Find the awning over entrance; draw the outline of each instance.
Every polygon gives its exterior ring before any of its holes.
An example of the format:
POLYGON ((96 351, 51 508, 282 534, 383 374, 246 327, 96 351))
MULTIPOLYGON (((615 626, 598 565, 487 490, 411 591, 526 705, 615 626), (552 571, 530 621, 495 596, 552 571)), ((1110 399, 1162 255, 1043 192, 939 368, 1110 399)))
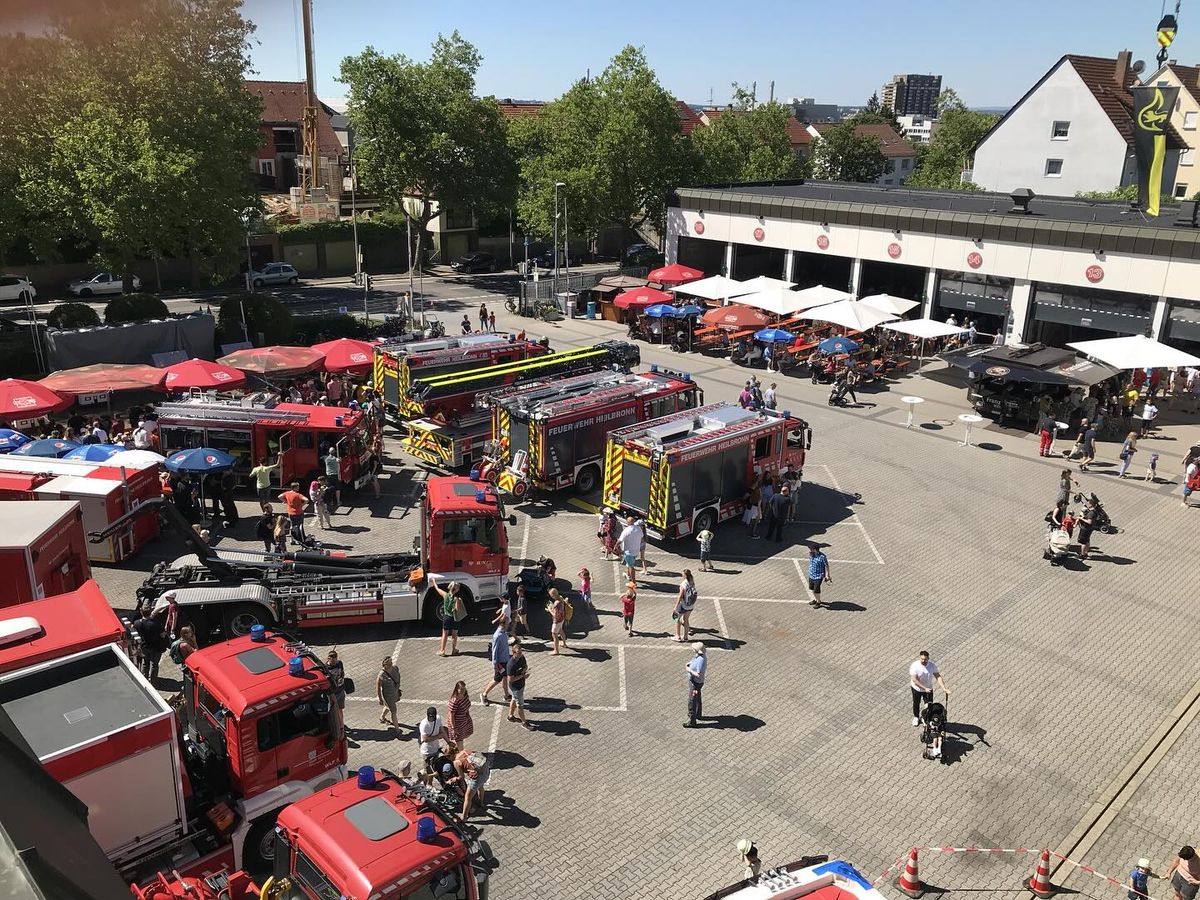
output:
POLYGON ((1069 350, 1036 344, 1028 347, 984 346, 946 354, 942 357, 951 365, 964 369, 978 376, 1010 381, 1058 385, 1074 384, 1091 386, 1117 374, 1117 369, 1081 358, 1069 350))
POLYGON ((1124 337, 1068 343, 1068 345, 1092 358, 1120 369, 1153 368, 1170 368, 1200 365, 1200 358, 1142 335, 1124 337))

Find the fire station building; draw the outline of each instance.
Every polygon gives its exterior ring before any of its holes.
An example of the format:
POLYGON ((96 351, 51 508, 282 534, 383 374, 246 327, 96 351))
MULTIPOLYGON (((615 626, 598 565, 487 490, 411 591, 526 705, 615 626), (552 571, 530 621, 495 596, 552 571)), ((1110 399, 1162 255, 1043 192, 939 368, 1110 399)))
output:
POLYGON ((794 281, 801 287, 822 284, 862 295, 886 293, 923 302, 914 315, 975 321, 981 334, 1003 333, 1006 342, 1064 346, 1067 342, 1142 333, 1200 355, 1200 226, 1195 201, 1165 209, 1159 218, 1148 218, 1127 203, 1035 196, 1025 190, 1009 194, 892 188, 872 185, 807 181, 678 188, 670 198, 667 219, 666 259, 741 281, 762 275, 794 281))

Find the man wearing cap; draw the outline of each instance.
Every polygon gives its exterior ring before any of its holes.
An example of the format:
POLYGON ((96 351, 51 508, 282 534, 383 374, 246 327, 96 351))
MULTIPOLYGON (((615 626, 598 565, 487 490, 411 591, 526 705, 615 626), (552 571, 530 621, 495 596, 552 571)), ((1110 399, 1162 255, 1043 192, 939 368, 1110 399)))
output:
POLYGON ((686 670, 688 674, 688 720, 683 727, 693 728, 697 726, 697 719, 702 717, 702 690, 705 680, 707 665, 705 644, 698 641, 691 644, 695 654, 686 666, 686 670))
POLYGON ((448 731, 435 706, 428 706, 426 717, 419 723, 418 730, 420 745, 420 751, 427 771, 432 771, 431 767, 441 752, 441 744, 443 740, 449 741, 448 731))

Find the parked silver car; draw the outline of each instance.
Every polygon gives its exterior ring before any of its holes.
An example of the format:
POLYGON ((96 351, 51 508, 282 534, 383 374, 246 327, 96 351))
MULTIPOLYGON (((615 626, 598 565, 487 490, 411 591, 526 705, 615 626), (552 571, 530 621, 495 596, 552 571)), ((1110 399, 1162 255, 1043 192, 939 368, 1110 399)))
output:
MULTIPOLYGON (((99 272, 89 278, 71 282, 68 286, 68 292, 77 297, 87 297, 95 295, 118 294, 123 293, 123 280, 121 275, 105 272, 99 272)), ((135 292, 141 290, 141 282, 139 277, 135 275, 132 279, 132 288, 135 292)))
POLYGON ((251 272, 251 280, 254 287, 259 288, 265 285, 282 284, 296 285, 299 280, 299 273, 292 265, 285 263, 270 263, 261 269, 251 272))
POLYGON ((22 303, 32 302, 37 296, 36 290, 32 283, 27 277, 7 274, 0 274, 0 302, 7 302, 18 301, 22 303))

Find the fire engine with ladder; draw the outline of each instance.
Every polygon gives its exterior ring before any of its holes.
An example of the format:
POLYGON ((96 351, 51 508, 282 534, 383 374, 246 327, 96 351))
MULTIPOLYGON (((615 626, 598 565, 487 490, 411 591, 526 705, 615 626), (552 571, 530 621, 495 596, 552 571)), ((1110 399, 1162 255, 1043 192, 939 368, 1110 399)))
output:
MULTIPOLYGON (((474 334, 461 337, 412 342, 386 343, 377 345, 374 352, 373 383, 383 402, 385 414, 392 422, 413 415, 413 406, 407 402, 410 389, 416 380, 482 367, 507 364, 542 355, 549 351, 548 339, 528 340, 502 334, 474 334)), ((416 415, 426 415, 422 408, 416 415)))
POLYGON ((234 472, 242 482, 249 478, 250 469, 260 462, 277 459, 280 465, 271 475, 281 485, 312 477, 323 470, 321 460, 332 446, 340 461, 339 475, 343 484, 362 487, 375 467, 374 448, 378 424, 363 412, 347 408, 278 402, 276 395, 259 393, 242 396, 196 393, 179 401, 156 405, 162 454, 167 455, 194 447, 210 447, 228 452, 236 459, 234 472))
POLYGON ((627 371, 640 363, 640 351, 636 345, 625 341, 606 341, 592 346, 556 352, 501 366, 486 366, 415 381, 409 390, 409 407, 415 415, 425 409, 424 417, 407 422, 407 434, 401 441, 401 447, 408 453, 435 467, 452 470, 474 464, 483 458, 492 435, 492 415, 489 405, 492 396, 498 392, 543 384, 572 376, 614 368, 627 371))
POLYGON ((328 670, 305 646, 284 635, 265 631, 191 652, 183 666, 183 689, 174 709, 140 672, 137 662, 146 651, 128 622, 119 619, 98 587, 90 580, 74 592, 0 610, 0 708, 48 773, 89 807, 88 828, 112 864, 127 880, 143 882, 160 870, 210 875, 241 866, 262 870, 271 864, 275 815, 289 803, 333 786, 346 777, 347 745, 328 670))
POLYGON ((646 518, 648 534, 658 539, 680 538, 716 526, 719 522, 742 514, 745 498, 757 477, 779 474, 789 463, 801 471, 812 440, 809 424, 786 411, 752 410, 724 402, 686 411, 609 432, 606 448, 603 496, 606 503, 616 509, 646 518))
POLYGON ((520 500, 531 487, 551 491, 574 486, 577 493, 589 494, 600 485, 606 433, 614 429, 696 407, 703 403, 703 393, 689 375, 654 366, 646 373, 607 371, 587 374, 489 398, 493 415, 492 453, 482 475, 520 500))
POLYGON ((459 582, 460 593, 469 614, 507 594, 509 560, 507 525, 515 524, 515 516, 506 517, 503 503, 494 486, 464 477, 436 477, 428 479, 420 503, 420 531, 410 552, 358 556, 338 555, 320 551, 281 554, 217 550, 205 544, 171 504, 151 500, 112 523, 105 531, 90 535, 94 541, 121 527, 130 518, 157 507, 193 552, 170 565, 160 562, 137 590, 138 601, 153 603, 170 589, 183 616, 192 624, 201 640, 248 635, 255 625, 288 629, 414 621, 438 622, 439 598, 430 581, 459 582))

